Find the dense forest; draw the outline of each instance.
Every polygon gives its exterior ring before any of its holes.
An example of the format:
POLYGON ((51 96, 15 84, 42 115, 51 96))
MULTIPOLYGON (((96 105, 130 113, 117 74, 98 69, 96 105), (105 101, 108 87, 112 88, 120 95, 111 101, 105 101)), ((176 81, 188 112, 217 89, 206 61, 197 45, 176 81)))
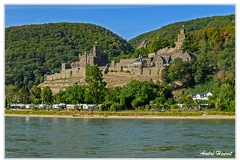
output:
POLYGON ((100 50, 108 52, 110 58, 119 55, 133 53, 134 49, 129 45, 127 41, 110 31, 100 26, 91 24, 75 23, 49 23, 51 24, 34 25, 30 25, 11 27, 5 29, 5 78, 6 76, 5 84, 8 85, 10 84, 15 85, 19 88, 26 86, 29 88, 34 85, 37 85, 43 82, 43 74, 53 74, 60 71, 61 65, 62 62, 70 63, 73 61, 78 60, 79 53, 90 52, 94 44, 97 44, 100 50))
MULTIPOLYGON (((210 107, 220 110, 235 111, 235 15, 229 15, 198 19, 184 22, 186 34, 182 47, 183 50, 195 54, 196 59, 184 62, 180 59, 175 59, 161 74, 162 82, 153 83, 152 81, 147 82, 133 81, 122 87, 110 88, 105 88, 101 78, 97 72, 97 67, 92 73, 96 75, 93 79, 98 78, 100 83, 89 80, 91 87, 86 85, 82 86, 74 85, 59 93, 53 96, 48 88, 41 89, 37 86, 41 81, 41 73, 52 73, 57 72, 60 65, 55 65, 59 60, 59 64, 64 61, 69 62, 73 60, 77 57, 77 52, 82 46, 70 45, 70 52, 63 53, 62 51, 55 52, 47 51, 47 47, 53 50, 59 46, 53 47, 46 44, 40 51, 29 51, 30 45, 19 43, 19 47, 13 42, 6 42, 6 55, 5 59, 6 83, 6 96, 11 102, 16 91, 20 102, 26 101, 38 104, 44 99, 49 103, 53 101, 71 103, 87 102, 98 103, 102 103, 102 110, 110 110, 134 108, 135 109, 148 109, 153 105, 159 108, 176 108, 176 104, 181 103, 188 107, 197 107, 201 102, 193 101, 190 95, 196 93, 210 91, 214 95, 207 101, 201 101, 209 104, 210 107), (91 92, 100 92, 101 96, 91 94, 91 92), (101 86, 98 90, 92 91, 88 90, 99 88, 96 86, 101 86), (20 51, 26 51, 29 53, 23 53, 20 51), (94 100, 94 96, 99 98, 94 100), (47 66, 52 67, 49 70, 47 66), (75 50, 76 55, 73 55, 75 50)), ((179 27, 181 29, 183 22, 175 23, 152 32, 152 34, 156 39, 152 41, 144 48, 137 49, 133 50, 127 42, 118 37, 118 41, 122 40, 124 43, 118 45, 124 45, 125 49, 120 49, 113 48, 114 52, 109 50, 111 57, 133 57, 139 54, 145 55, 158 49, 171 46, 174 47, 174 38, 179 32, 179 27), (165 35, 160 35, 162 29, 169 29, 165 35)), ((93 39, 91 43, 84 50, 90 50, 93 43, 97 40, 93 39)), ((41 41, 41 36, 38 42, 30 44, 37 47, 41 41)), ((18 40, 14 33, 11 38, 18 40)), ((13 27, 19 30, 24 27, 13 27)), ((135 46, 142 41, 138 41, 136 45, 131 44, 135 46)), ((106 44, 107 47, 113 44, 106 44)), ((116 41, 112 43, 116 46, 116 41)), ((60 46, 65 48, 65 44, 60 46)))

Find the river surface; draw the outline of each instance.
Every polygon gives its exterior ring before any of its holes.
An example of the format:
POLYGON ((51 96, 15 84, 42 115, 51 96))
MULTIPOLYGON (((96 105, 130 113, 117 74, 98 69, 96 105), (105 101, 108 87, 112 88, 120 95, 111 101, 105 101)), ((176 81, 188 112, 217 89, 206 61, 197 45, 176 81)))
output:
POLYGON ((85 118, 81 119, 75 118, 50 118, 18 117, 5 117, 5 158, 210 158, 214 157, 221 158, 235 158, 235 120, 213 120, 157 119, 97 119, 85 118))

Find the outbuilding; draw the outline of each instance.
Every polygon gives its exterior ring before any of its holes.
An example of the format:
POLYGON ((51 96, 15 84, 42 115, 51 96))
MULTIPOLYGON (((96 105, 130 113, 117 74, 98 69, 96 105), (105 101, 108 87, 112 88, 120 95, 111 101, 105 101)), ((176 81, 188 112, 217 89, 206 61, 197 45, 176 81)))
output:
POLYGON ((206 92, 202 93, 197 93, 192 95, 192 99, 195 100, 209 100, 209 97, 213 95, 212 94, 211 92, 206 92))

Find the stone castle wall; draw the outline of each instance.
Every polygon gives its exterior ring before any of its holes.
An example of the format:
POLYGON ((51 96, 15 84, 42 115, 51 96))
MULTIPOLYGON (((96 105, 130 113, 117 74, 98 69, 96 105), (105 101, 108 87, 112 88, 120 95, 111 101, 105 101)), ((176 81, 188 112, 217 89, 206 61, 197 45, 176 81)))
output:
POLYGON ((151 72, 152 74, 151 69, 152 68, 143 68, 142 74, 145 75, 152 75, 151 72))
POLYGON ((161 49, 156 52, 158 54, 156 55, 168 54, 173 52, 177 49, 173 48, 169 48, 168 47, 161 49))
POLYGON ((143 68, 127 67, 123 67, 119 68, 109 67, 109 73, 116 72, 124 72, 129 73, 133 75, 140 75, 149 76, 153 75, 156 76, 160 75, 162 70, 164 69, 162 68, 155 67, 143 68))
POLYGON ((58 73, 50 75, 45 75, 45 80, 52 80, 63 79, 73 77, 78 77, 85 76, 85 71, 84 69, 80 69, 74 68, 76 69, 67 69, 63 71, 60 73, 58 73))
MULTIPOLYGON (((182 51, 181 46, 185 38, 185 34, 183 29, 181 29, 176 44, 175 48, 171 48, 167 47, 159 50, 156 52, 148 54, 149 58, 142 58, 140 55, 139 58, 121 59, 119 63, 113 61, 108 65, 105 64, 109 62, 107 58, 108 57, 107 53, 100 53, 97 48, 98 47, 93 46, 93 53, 88 54, 86 53, 83 55, 79 55, 79 62, 73 62, 71 67, 65 63, 62 64, 62 69, 61 73, 58 73, 50 75, 44 75, 44 79, 56 83, 52 80, 61 79, 67 79, 73 77, 77 77, 76 82, 84 82, 86 68, 86 64, 94 65, 98 65, 102 73, 104 79, 104 75, 108 73, 109 75, 113 74, 113 76, 121 77, 122 74, 128 75, 132 78, 137 78, 147 79, 152 77, 160 79, 161 72, 165 67, 169 65, 170 62, 176 58, 182 58, 185 62, 191 59, 190 54, 182 51), (141 66, 132 66, 133 62, 137 64, 141 63, 141 66), (142 64, 147 62, 149 64, 142 64)), ((107 74, 105 78, 110 78, 107 74)))
POLYGON ((121 59, 120 61, 120 65, 126 67, 128 67, 130 63, 131 63, 137 59, 134 58, 130 58, 132 59, 121 59))

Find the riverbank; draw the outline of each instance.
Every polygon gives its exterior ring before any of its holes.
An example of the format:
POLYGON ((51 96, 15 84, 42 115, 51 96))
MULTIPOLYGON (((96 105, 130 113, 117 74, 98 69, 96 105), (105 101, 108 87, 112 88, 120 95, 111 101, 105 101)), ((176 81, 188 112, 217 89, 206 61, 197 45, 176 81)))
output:
POLYGON ((104 118, 125 119, 235 119, 235 115, 233 113, 223 112, 137 112, 131 111, 133 112, 85 112, 53 111, 5 111, 5 116, 27 117, 35 117, 56 118, 104 118))

